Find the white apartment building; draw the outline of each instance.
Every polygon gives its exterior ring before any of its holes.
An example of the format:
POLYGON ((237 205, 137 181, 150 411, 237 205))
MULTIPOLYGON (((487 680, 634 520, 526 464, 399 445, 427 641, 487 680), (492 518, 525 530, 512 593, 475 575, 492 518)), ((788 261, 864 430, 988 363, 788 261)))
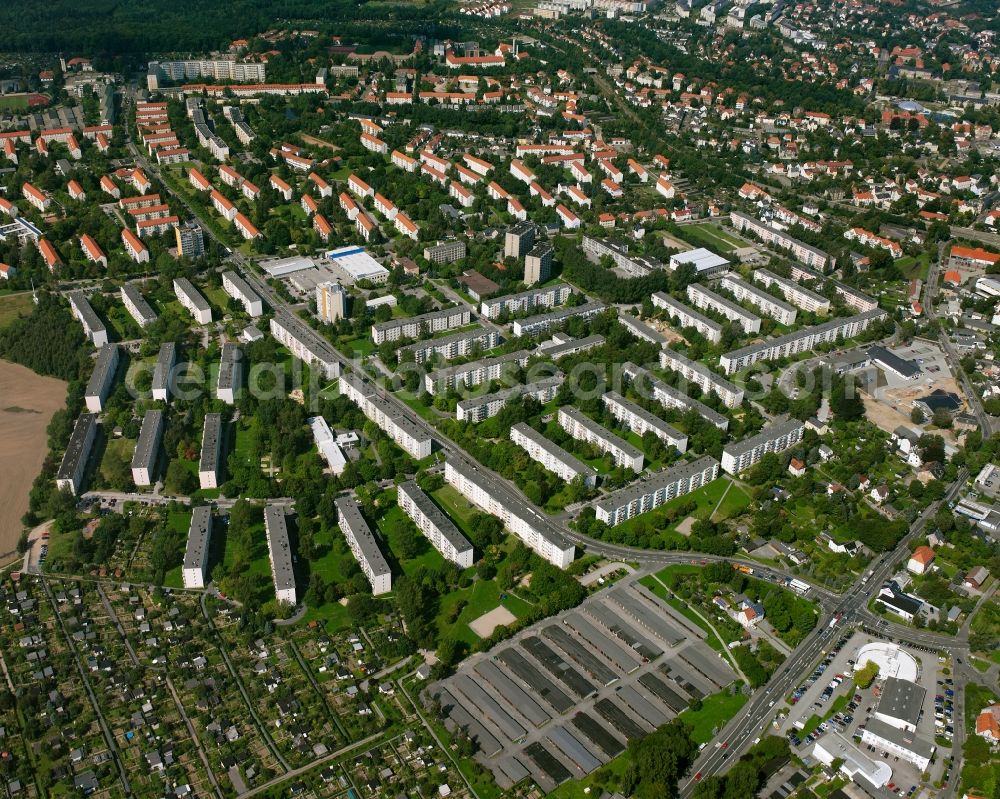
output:
POLYGON ((463 305, 418 315, 413 317, 391 320, 373 325, 371 330, 374 343, 379 345, 387 341, 393 341, 403 338, 418 338, 463 326, 471 323, 471 312, 463 305))
POLYGON ((178 278, 173 281, 175 294, 183 307, 188 310, 199 324, 209 324, 212 320, 212 308, 204 297, 187 278, 178 278))
POLYGON ((679 453, 683 453, 687 450, 688 437, 658 417, 614 391, 610 391, 602 396, 602 403, 620 423, 627 427, 631 431, 641 437, 647 432, 651 432, 666 444, 675 448, 679 453))
POLYGON ((216 395, 219 400, 230 405, 235 405, 240 388, 242 375, 241 360, 242 353, 236 344, 228 342, 223 344, 216 387, 216 395))
POLYGON ((766 427, 757 434, 736 442, 731 442, 724 447, 721 462, 722 469, 732 475, 738 475, 758 463, 765 454, 783 452, 798 443, 804 436, 805 424, 793 418, 782 421, 776 422, 766 427))
POLYGON ((398 445, 412 457, 418 460, 430 456, 432 448, 432 437, 421 427, 412 421, 409 415, 399 409, 388 400, 378 395, 374 386, 354 373, 341 375, 339 381, 339 391, 358 406, 366 416, 388 435, 398 445))
POLYGON ((423 363, 435 357, 440 357, 446 360, 467 356, 475 352, 489 350, 499 345, 501 337, 497 331, 483 327, 474 330, 461 332, 448 336, 416 342, 399 349, 400 354, 412 352, 416 363, 423 363))
POLYGON ((144 298, 135 284, 125 284, 121 287, 120 295, 126 309, 130 315, 140 327, 144 328, 158 319, 156 313, 144 298))
POLYGON ((875 309, 851 317, 835 319, 763 342, 751 345, 723 354, 720 358, 720 365, 727 374, 732 374, 745 368, 754 362, 773 360, 794 355, 801 352, 812 351, 818 343, 831 342, 856 336, 865 330, 874 322, 879 321, 887 316, 886 312, 880 309, 875 309))
POLYGON ((317 316, 322 322, 333 323, 346 316, 347 298, 347 292, 340 283, 333 281, 328 281, 316 285, 316 292, 317 316))
POLYGON ((172 373, 176 360, 176 344, 169 342, 161 345, 153 374, 151 388, 151 396, 153 400, 165 402, 169 402, 169 394, 173 387, 172 373))
POLYGON ((622 367, 622 374, 638 386, 641 396, 649 395, 666 408, 677 408, 683 410, 693 409, 707 421, 724 431, 728 429, 729 422, 728 418, 701 402, 656 378, 646 370, 630 362, 626 362, 622 367))
POLYGON ((641 451, 594 421, 573 406, 564 406, 558 409, 557 419, 560 425, 571 437, 594 445, 603 452, 610 454, 617 465, 639 473, 643 469, 644 456, 641 451))
POLYGON ((508 402, 526 396, 532 397, 543 404, 553 399, 564 379, 561 374, 529 384, 519 385, 490 394, 482 395, 459 401, 456 408, 456 418, 460 421, 467 421, 477 423, 498 414, 508 402))
POLYGON ((526 451, 529 456, 545 468, 567 482, 579 480, 588 487, 595 487, 597 480, 597 472, 595 468, 584 463, 525 423, 517 423, 511 427, 510 437, 513 442, 526 451))
POLYGON ((464 569, 472 566, 474 562, 473 546, 458 529, 451 520, 414 481, 408 481, 398 485, 397 496, 399 506, 413 521, 417 527, 440 553, 446 559, 464 569))
POLYGON ((276 312, 270 321, 270 333, 279 343, 288 348, 295 357, 321 372, 325 379, 334 379, 340 375, 340 361, 332 347, 310 327, 298 317, 282 310, 276 312))
POLYGON ((276 600, 293 606, 297 604, 297 597, 292 558, 288 538, 287 523, 283 509, 273 505, 267 505, 264 512, 265 530, 276 600))
POLYGON ((731 224, 738 231, 751 233, 762 241, 787 252, 800 261, 810 267, 823 271, 832 261, 831 256, 822 250, 811 246, 768 224, 734 210, 731 214, 731 224))
POLYGON ((841 297, 844 303, 861 313, 873 310, 878 307, 878 301, 874 298, 867 295, 833 278, 828 277, 805 266, 793 263, 790 267, 790 273, 793 280, 800 281, 813 281, 820 285, 829 285, 833 287, 835 293, 841 297))
POLYGON ((674 371, 701 388, 704 393, 714 392, 728 408, 733 408, 737 407, 743 402, 744 391, 731 382, 720 376, 703 364, 691 360, 677 351, 665 347, 660 353, 660 365, 662 369, 674 371))
POLYGON ((787 303, 774 297, 769 293, 745 281, 735 273, 728 273, 721 278, 719 285, 733 294, 739 301, 748 303, 759 309, 763 314, 775 320, 781 324, 789 326, 794 324, 797 314, 797 310, 787 303))
POLYGON ((94 310, 82 290, 70 291, 66 296, 73 315, 80 322, 85 334, 91 341, 94 346, 100 348, 108 343, 108 336, 107 329, 94 310))
POLYGON ((119 361, 119 347, 115 344, 106 344, 98 352, 94 367, 85 391, 85 402, 88 410, 92 413, 99 413, 103 411, 103 405, 109 393, 115 378, 119 361))
POLYGON ((704 286, 697 284, 690 284, 686 291, 688 300, 696 307, 703 310, 710 309, 718 313, 739 325, 743 332, 748 335, 760 332, 761 318, 704 286))
POLYGON ((159 90, 159 80, 166 79, 174 81, 191 80, 202 77, 211 79, 246 83, 266 83, 266 67, 265 63, 245 62, 225 58, 223 59, 199 59, 153 62, 148 63, 147 82, 149 91, 159 90))
POLYGON ((392 591, 392 580, 390 568, 370 528, 364 519, 354 499, 350 497, 342 497, 335 501, 340 527, 351 550, 371 586, 374 595, 380 595, 392 591))
POLYGON ((656 473, 603 497, 594 504, 597 519, 610 526, 614 526, 643 513, 653 510, 671 499, 691 492, 713 481, 718 476, 719 462, 709 456, 704 456, 693 462, 680 464, 665 471, 656 473))
POLYGON ((829 299, 811 290, 800 285, 794 280, 782 277, 773 273, 766 269, 761 268, 754 271, 753 276, 755 281, 766 287, 777 287, 787 301, 799 308, 806 311, 819 314, 829 313, 831 304, 829 299))
POLYGON ((231 271, 225 271, 222 276, 222 285, 227 294, 241 303, 249 316, 258 318, 263 312, 263 303, 261 298, 241 276, 231 271))
POLYGON ((451 367, 446 367, 425 375, 425 388, 429 394, 446 393, 453 389, 474 386, 500 379, 507 373, 514 370, 513 364, 520 368, 526 366, 531 354, 528 350, 520 350, 515 352, 451 367))
POLYGON ((159 410, 148 410, 144 415, 131 466, 133 482, 138 486, 150 486, 154 481, 159 450, 164 427, 164 412, 159 410))
POLYGON ((223 431, 222 416, 218 413, 207 413, 204 420, 203 435, 199 464, 199 481, 201 489, 211 489, 218 488, 221 482, 221 447, 223 431))
POLYGON ((97 415, 90 413, 81 413, 76 422, 56 476, 56 485, 59 490, 68 492, 74 495, 79 495, 86 468, 96 436, 97 428, 97 415))
POLYGON ((689 307, 677 301, 664 292, 654 292, 651 298, 654 307, 665 310, 672 322, 682 327, 691 327, 695 329, 709 341, 716 344, 721 340, 723 327, 720 323, 708 318, 689 307))
POLYGON ((182 569, 183 586, 187 589, 200 589, 206 587, 206 569, 208 561, 213 519, 211 507, 207 506, 201 506, 193 508, 182 569))
POLYGON ((515 337, 540 335, 574 317, 589 318, 604 312, 607 307, 602 302, 593 301, 578 306, 570 307, 549 313, 515 320, 512 325, 512 332, 515 337))
POLYGON ((537 308, 548 308, 565 303, 573 292, 572 288, 565 284, 558 284, 546 288, 530 290, 516 294, 502 296, 482 301, 480 308, 481 315, 488 319, 495 320, 505 313, 509 315, 529 312, 537 308))
POLYGON ((464 497, 487 513, 500 519, 506 527, 530 548, 550 563, 565 569, 575 559, 575 545, 564 537, 550 522, 525 502, 512 503, 500 493, 500 488, 493 483, 498 479, 487 474, 464 459, 450 458, 446 461, 445 481, 454 486, 464 497))

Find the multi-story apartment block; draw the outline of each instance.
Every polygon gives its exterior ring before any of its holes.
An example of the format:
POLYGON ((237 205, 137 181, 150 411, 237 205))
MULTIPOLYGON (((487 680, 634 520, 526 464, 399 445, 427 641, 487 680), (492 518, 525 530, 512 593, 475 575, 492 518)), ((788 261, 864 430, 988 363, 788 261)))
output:
POLYGON ((289 543, 286 517, 283 508, 275 505, 266 505, 264 512, 265 530, 272 576, 277 601, 293 606, 297 604, 297 596, 292 556, 289 543))
POLYGON ((212 510, 210 506, 193 507, 182 569, 183 585, 185 589, 200 589, 206 586, 207 569, 212 528, 212 510))
POLYGON ((602 396, 602 403, 615 418, 631 431, 641 437, 647 432, 651 432, 669 446, 673 446, 679 453, 683 453, 687 450, 688 440, 687 436, 677 430, 658 417, 614 391, 610 391, 602 396))
POLYGON ((96 414, 101 412, 115 378, 119 362, 119 347, 115 344, 106 344, 99 350, 94 367, 85 391, 85 402, 89 411, 96 414))
POLYGON ((472 567, 474 560, 473 546, 457 528, 451 520, 414 481, 408 481, 399 485, 397 491, 398 504, 445 559, 463 568, 472 567))
POLYGON ((238 396, 242 377, 241 362, 241 351, 236 344, 228 342, 223 344, 217 381, 216 395, 219 400, 233 406, 238 396))
POLYGON ((527 285, 542 283, 549 279, 552 267, 554 248, 547 242, 539 242, 525 255, 524 282, 527 285))
POLYGON ((657 259, 629 253, 629 245, 625 242, 608 239, 597 239, 584 235, 582 243, 582 248, 585 254, 591 262, 598 263, 604 257, 609 258, 617 269, 621 270, 626 275, 632 277, 641 277, 656 271, 664 269, 664 264, 657 259))
POLYGON ((151 389, 151 396, 153 400, 165 402, 169 401, 169 395, 173 388, 173 371, 176 360, 176 344, 169 342, 161 345, 152 378, 151 389))
POLYGON ((149 263, 150 257, 148 249, 134 233, 127 228, 123 228, 121 232, 121 236, 124 248, 131 259, 137 263, 149 263))
POLYGON ((596 300, 582 305, 566 308, 549 313, 516 320, 512 324, 512 332, 515 337, 541 335, 550 329, 561 325, 567 320, 574 317, 589 318, 604 312, 607 306, 596 300))
POLYGON ((588 417, 573 406, 564 406, 558 409, 557 419, 560 425, 571 437, 594 445, 603 452, 610 454, 617 465, 638 473, 642 471, 644 459, 643 452, 588 417))
POLYGON ((727 374, 732 374, 756 362, 772 360, 791 356, 801 352, 813 350, 818 343, 833 342, 855 336, 867 329, 873 322, 880 321, 888 315, 882 309, 874 309, 851 317, 835 319, 763 342, 751 345, 723 354, 720 358, 720 365, 727 374))
POLYGON ((448 264, 466 257, 467 251, 467 247, 464 241, 455 239, 447 241, 431 246, 424 248, 423 254, 425 259, 431 263, 440 264, 448 264))
POLYGON ((254 317, 260 316, 263 312, 263 303, 261 298, 241 276, 231 271, 225 271, 222 276, 222 285, 227 294, 241 303, 249 316, 254 317))
POLYGON ((722 324, 706 317, 663 292, 654 292, 651 297, 654 307, 665 310, 672 321, 682 327, 691 327, 695 329, 712 343, 717 343, 721 340, 723 329, 722 324))
POLYGON ((131 466, 132 478, 136 486, 149 486, 153 484, 156 474, 156 466, 164 427, 165 413, 160 410, 148 410, 144 415, 131 466))
POLYGON ((279 343, 288 348, 295 357, 320 371, 325 379, 334 379, 340 375, 340 359, 329 343, 318 334, 301 319, 283 310, 277 310, 270 322, 270 332, 279 343))
POLYGON ((662 347, 668 343, 668 338, 650 325, 629 314, 619 310, 618 318, 620 323, 630 331, 636 337, 662 347))
POLYGON ((877 300, 835 279, 798 264, 791 264, 791 277, 797 281, 814 281, 818 284, 832 286, 836 294, 841 297, 845 304, 851 307, 859 313, 863 313, 879 307, 877 300))
POLYGON ((691 360, 678 352, 669 348, 664 348, 660 353, 660 365, 662 369, 674 371, 701 388, 705 394, 714 392, 728 408, 733 408, 737 407, 743 402, 744 391, 731 382, 718 375, 705 365, 691 360))
POLYGON ((499 345, 501 337, 497 331, 483 327, 474 330, 464 331, 448 336, 413 343, 398 350, 401 356, 412 352, 416 363, 423 363, 435 357, 449 360, 459 357, 465 357, 475 353, 489 350, 499 345))
POLYGON ((788 302, 803 310, 818 314, 829 314, 831 304, 829 299, 800 285, 795 281, 775 274, 766 269, 760 268, 754 271, 753 276, 755 281, 766 287, 776 287, 788 302))
POLYGON ((177 251, 179 256, 194 258, 202 257, 205 253, 203 229, 197 224, 192 222, 175 227, 175 234, 177 251))
POLYGON ((710 456, 703 456, 695 461, 676 465, 665 471, 654 474, 601 498, 594 505, 597 519, 609 526, 615 526, 637 515, 650 511, 675 498, 689 493, 713 481, 718 476, 719 462, 710 456))
POLYGON ((750 233, 766 243, 788 252, 795 258, 810 267, 824 271, 832 264, 832 257, 827 253, 817 248, 813 247, 770 225, 740 212, 735 211, 731 212, 731 224, 737 231, 750 233))
POLYGON ((370 528, 364 519, 354 499, 350 497, 341 497, 335 501, 340 527, 351 550, 371 586, 373 595, 383 594, 392 590, 391 570, 370 528))
POLYGON ((474 386, 502 379, 505 374, 516 371, 516 367, 525 367, 532 353, 526 350, 520 350, 515 352, 451 367, 443 368, 425 375, 425 390, 431 394, 446 393, 451 390, 474 386))
POLYGON ((677 408, 683 410, 694 410, 707 421, 724 431, 728 429, 729 421, 726 417, 694 398, 656 378, 646 370, 630 362, 626 362, 622 367, 622 374, 629 379, 642 396, 650 396, 666 408, 677 408))
POLYGON ((373 325, 372 330, 373 341, 377 345, 402 338, 420 338, 438 332, 463 326, 471 323, 471 314, 468 308, 461 306, 454 307, 418 315, 413 317, 391 320, 373 325))
POLYGON ((266 79, 266 67, 264 63, 238 61, 234 59, 194 59, 190 60, 152 62, 148 63, 147 80, 148 91, 158 91, 161 80, 165 79, 173 81, 190 80, 202 77, 218 80, 246 83, 264 83, 266 79))
POLYGON ((561 568, 566 568, 575 559, 575 545, 568 540, 546 519, 525 502, 511 503, 501 493, 500 487, 495 484, 496 478, 487 474, 463 458, 450 457, 446 462, 445 480, 476 506, 500 519, 504 525, 534 551, 549 562, 561 568))
POLYGON ((467 421, 477 423, 498 414, 508 402, 528 395, 543 404, 552 400, 564 380, 564 376, 558 375, 531 383, 512 387, 490 394, 482 395, 459 401, 456 408, 456 418, 460 421, 467 421))
POLYGON ((213 489, 220 487, 222 470, 221 451, 223 432, 222 416, 218 413, 207 413, 204 420, 203 433, 199 464, 199 480, 201 489, 213 489))
POLYGON ((144 298, 135 284, 125 284, 121 287, 120 295, 126 310, 139 326, 144 328, 158 319, 156 313, 144 298))
POLYGON ((805 427, 803 423, 793 417, 765 427, 760 433, 737 442, 731 442, 724 447, 721 461, 722 469, 731 475, 737 475, 759 462, 765 454, 782 452, 793 446, 803 438, 805 427))
POLYGON ((517 423, 511 427, 510 437, 513 442, 526 451, 529 456, 545 468, 567 482, 579 480, 588 487, 595 487, 597 480, 597 472, 595 468, 584 463, 561 447, 548 439, 525 423, 517 423))
POLYGON ((75 290, 66 294, 73 316, 79 320, 86 336, 90 339, 94 346, 100 348, 108 343, 108 337, 107 328, 94 311, 83 291, 75 290))
POLYGON ((375 387, 360 376, 354 373, 341 375, 339 381, 340 392, 358 406, 362 412, 413 458, 419 460, 430 455, 432 448, 432 437, 420 426, 414 423, 408 415, 377 393, 375 387))
POLYGON ((481 315, 488 319, 495 320, 505 313, 511 315, 531 312, 539 308, 550 308, 565 303, 573 292, 572 288, 565 284, 558 284, 546 288, 530 290, 516 294, 502 296, 482 301, 480 309, 481 315))
POLYGON ((178 278, 173 281, 175 294, 183 307, 188 310, 199 324, 209 324, 212 320, 212 308, 204 297, 187 278, 178 278))
POLYGON ((97 433, 97 415, 92 413, 81 413, 75 424, 56 476, 56 485, 59 490, 66 491, 74 495, 79 495, 86 469, 97 433))
POLYGON ((687 288, 687 299, 696 307, 703 310, 710 309, 739 325, 743 332, 748 335, 759 332, 761 321, 759 317, 704 286, 697 284, 689 284, 687 288))
POLYGON ((534 224, 526 221, 517 223, 506 230, 505 236, 504 257, 519 258, 524 257, 534 244, 536 236, 536 228, 534 224))
POLYGON ((327 281, 317 285, 316 292, 317 316, 322 322, 333 323, 346 316, 347 300, 347 292, 340 283, 333 281, 327 281))
POLYGON ((728 273, 721 278, 719 285, 723 288, 731 292, 739 301, 748 303, 759 309, 762 313, 782 324, 788 326, 794 324, 797 314, 796 309, 787 303, 774 297, 769 293, 745 281, 736 274, 728 273))

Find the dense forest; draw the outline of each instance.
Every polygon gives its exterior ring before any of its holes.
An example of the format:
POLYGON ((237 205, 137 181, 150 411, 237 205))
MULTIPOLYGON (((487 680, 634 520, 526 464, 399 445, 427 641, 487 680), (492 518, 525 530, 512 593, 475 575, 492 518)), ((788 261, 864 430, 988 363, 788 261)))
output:
POLYGON ((71 381, 79 377, 83 370, 83 363, 88 359, 84 346, 84 336, 80 326, 72 317, 69 311, 50 295, 43 293, 39 295, 39 304, 32 314, 17 320, 4 330, 4 334, 0 339, 0 358, 23 365, 40 374, 56 377, 66 381, 71 381))

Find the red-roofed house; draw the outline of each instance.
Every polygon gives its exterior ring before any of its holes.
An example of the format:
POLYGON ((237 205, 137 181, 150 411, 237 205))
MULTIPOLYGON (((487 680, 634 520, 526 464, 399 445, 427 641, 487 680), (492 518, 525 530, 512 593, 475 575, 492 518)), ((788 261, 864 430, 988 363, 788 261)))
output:
POLYGON ((981 737, 985 738, 993 744, 1000 743, 1000 704, 993 704, 982 711, 976 718, 976 734, 981 737))
POLYGON ((408 237, 413 240, 417 240, 419 233, 417 226, 412 222, 406 214, 400 211, 395 217, 394 224, 397 231, 403 235, 408 237))
POLYGON ((915 574, 924 574, 927 570, 935 558, 935 552, 929 547, 923 544, 913 552, 907 564, 907 570, 915 574))
POLYGON ((89 261, 99 264, 106 268, 108 264, 106 255, 95 240, 88 234, 82 234, 80 241, 82 250, 89 261))
POLYGON ((260 232, 244 214, 237 212, 233 220, 234 224, 237 229, 246 240, 252 240, 261 236, 260 232))
POLYGON ((291 186, 277 175, 271 175, 269 182, 272 187, 288 202, 292 199, 293 192, 291 186))
POLYGON ((55 248, 45 238, 39 238, 37 242, 38 249, 42 257, 50 271, 54 272, 56 268, 62 265, 61 259, 55 248))
POLYGON ((332 227, 322 214, 317 213, 314 217, 313 222, 313 228, 324 242, 327 242, 332 234, 332 227))
POLYGON ((50 200, 45 194, 30 183, 25 182, 22 187, 23 196, 38 210, 43 213, 47 211, 50 205, 50 200))
POLYGON ((86 194, 81 185, 75 180, 70 180, 67 186, 67 191, 71 199, 81 201, 86 199, 86 194))
POLYGON ((113 180, 110 176, 105 175, 100 178, 100 185, 103 191, 116 199, 120 198, 120 190, 113 180))
POLYGON ((128 228, 122 229, 121 235, 124 247, 129 256, 137 263, 148 263, 150 259, 149 251, 136 235, 132 233, 128 228))

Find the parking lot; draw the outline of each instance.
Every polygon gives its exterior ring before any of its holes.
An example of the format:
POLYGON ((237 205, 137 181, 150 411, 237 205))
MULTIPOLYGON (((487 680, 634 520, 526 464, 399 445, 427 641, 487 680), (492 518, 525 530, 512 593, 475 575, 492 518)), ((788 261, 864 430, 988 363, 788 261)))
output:
MULTIPOLYGON (((933 788, 919 789, 922 773, 915 765, 861 741, 862 732, 878 705, 881 685, 886 675, 880 674, 867 690, 856 687, 852 675, 859 649, 879 640, 862 632, 839 639, 810 676, 791 696, 792 706, 787 716, 778 722, 779 732, 788 737, 794 750, 801 756, 811 755, 814 743, 828 732, 838 732, 854 742, 863 753, 874 759, 883 759, 892 770, 892 781, 880 792, 885 796, 912 797, 933 792, 933 788)), ((918 663, 916 683, 927 689, 917 734, 930 741, 951 739, 954 692, 951 679, 941 673, 937 657, 929 653, 915 650, 906 650, 918 663)), ((940 746, 929 769, 932 782, 939 777, 951 750, 940 746)))
POLYGON ((530 628, 487 653, 467 659, 455 675, 428 687, 427 695, 439 703, 448 727, 465 729, 478 746, 477 758, 493 773, 501 787, 508 787, 529 776, 547 793, 566 779, 583 777, 622 752, 630 740, 644 736, 683 711, 691 701, 718 692, 736 677, 728 664, 703 641, 704 633, 634 580, 597 593, 576 608, 530 628))

